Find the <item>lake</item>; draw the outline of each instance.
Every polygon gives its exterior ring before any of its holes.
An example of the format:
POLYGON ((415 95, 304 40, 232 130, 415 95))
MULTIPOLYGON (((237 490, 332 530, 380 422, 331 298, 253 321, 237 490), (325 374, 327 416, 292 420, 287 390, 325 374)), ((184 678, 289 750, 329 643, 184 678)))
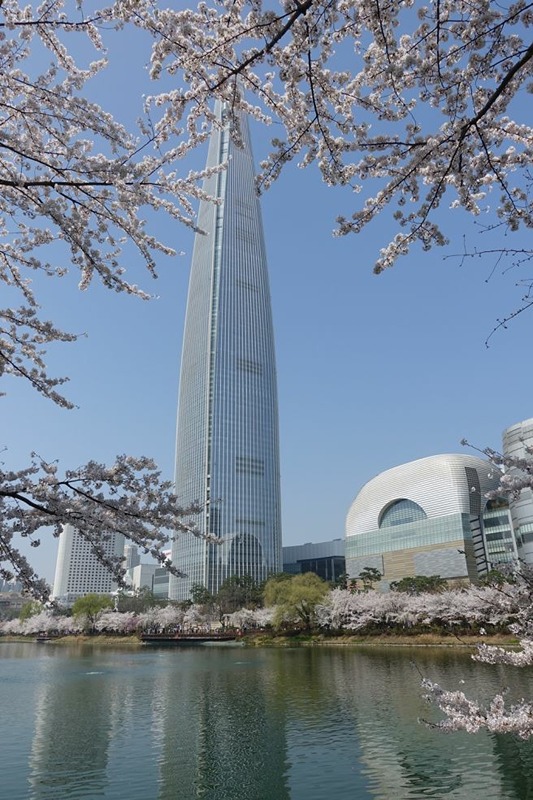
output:
POLYGON ((232 645, 129 649, 92 646, 0 642, 0 796, 10 800, 70 800, 106 798, 110 800, 350 800, 426 798, 455 798, 491 800, 506 798, 533 798, 533 742, 521 742, 510 736, 443 734, 418 722, 419 718, 438 720, 438 713, 421 698, 420 673, 451 689, 460 688, 477 697, 489 696, 506 684, 515 697, 533 695, 533 670, 476 664, 460 648, 348 647, 258 649, 232 645))

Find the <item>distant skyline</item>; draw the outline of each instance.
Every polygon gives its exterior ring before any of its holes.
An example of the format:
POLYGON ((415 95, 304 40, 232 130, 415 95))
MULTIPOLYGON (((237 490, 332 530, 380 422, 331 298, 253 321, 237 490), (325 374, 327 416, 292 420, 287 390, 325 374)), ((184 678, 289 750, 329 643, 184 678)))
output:
MULTIPOLYGON (((440 211, 451 245, 424 253, 419 249, 377 278, 371 268, 394 223, 384 217, 358 236, 332 238, 336 215, 349 213, 364 202, 364 193, 355 196, 349 189, 327 189, 314 168, 301 171, 294 164, 261 200, 272 295, 279 392, 283 544, 295 544, 343 537, 346 512, 363 484, 387 468, 429 455, 466 452, 459 444, 463 436, 477 446, 500 448, 503 429, 532 416, 531 312, 526 312, 484 344, 497 320, 518 306, 522 292, 514 283, 527 276, 527 268, 502 274, 490 256, 460 263, 464 236, 470 249, 509 242, 513 247, 526 246, 528 234, 480 233, 481 228, 462 211, 440 211)), ((110 462, 117 453, 147 454, 158 462, 165 478, 173 478, 176 406, 181 345, 193 232, 157 215, 148 222, 183 254, 173 259, 161 258, 155 283, 133 260, 123 260, 129 278, 160 297, 148 303, 106 291, 96 284, 80 294, 75 272, 60 281, 34 276, 45 315, 72 331, 88 335, 75 343, 53 346, 48 359, 52 374, 71 376, 65 392, 80 408, 66 412, 35 394, 23 380, 3 379, 3 460, 7 468, 25 467, 32 451, 68 470, 93 459, 110 462)), ((104 102, 133 117, 121 72, 109 70, 94 88, 104 102)), ((34 565, 50 583, 53 579, 58 541, 43 533, 41 548, 27 550, 34 565)), ((255 160, 259 163, 275 130, 251 125, 255 160)), ((204 166, 206 149, 195 154, 197 165, 204 166)), ((127 86, 139 90, 133 69, 127 86)), ((122 66, 127 69, 136 48, 131 48, 122 66)))

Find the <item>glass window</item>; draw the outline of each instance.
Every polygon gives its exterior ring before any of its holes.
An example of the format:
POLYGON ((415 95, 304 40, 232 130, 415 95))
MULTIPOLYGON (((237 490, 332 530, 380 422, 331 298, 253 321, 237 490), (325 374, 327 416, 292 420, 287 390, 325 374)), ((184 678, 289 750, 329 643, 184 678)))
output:
POLYGON ((495 532, 487 534, 486 537, 487 542, 490 541, 497 541, 508 540, 512 539, 512 532, 508 529, 501 532, 495 532))
POLYGON ((509 526, 509 517, 506 515, 499 515, 492 517, 484 518, 484 526, 487 528, 494 527, 509 526))
POLYGON ((387 506, 381 514, 379 523, 379 527, 381 528, 407 524, 420 520, 426 519, 426 515, 423 509, 419 505, 408 499, 401 499, 395 501, 387 506))

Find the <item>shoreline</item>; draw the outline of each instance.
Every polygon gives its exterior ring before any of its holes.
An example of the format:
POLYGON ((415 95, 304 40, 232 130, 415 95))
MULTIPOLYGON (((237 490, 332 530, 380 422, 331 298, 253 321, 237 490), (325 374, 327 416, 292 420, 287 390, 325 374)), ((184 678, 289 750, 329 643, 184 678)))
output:
MULTIPOLYGON (((411 635, 399 633, 395 634, 358 635, 354 634, 328 637, 321 634, 305 636, 283 636, 259 635, 241 639, 242 645, 249 647, 272 647, 276 648, 332 646, 337 647, 371 647, 375 646, 388 647, 438 647, 474 649, 481 644, 514 648, 519 646, 518 638, 509 634, 500 634, 488 636, 472 635, 460 636, 430 633, 424 633, 411 635)), ((148 646, 137 635, 117 636, 106 634, 87 635, 82 634, 54 637, 38 642, 37 636, 0 636, 0 643, 40 643, 48 645, 87 645, 144 648, 148 646)))
POLYGON ((348 634, 341 636, 326 637, 322 635, 318 635, 301 638, 288 636, 270 637, 259 636, 245 642, 250 646, 282 647, 301 646, 337 646, 341 647, 358 646, 371 647, 375 646, 408 647, 445 647, 474 649, 480 644, 515 648, 519 646, 517 637, 510 634, 500 634, 489 636, 482 636, 478 634, 460 636, 430 633, 412 634, 397 634, 388 634, 364 635, 348 634))

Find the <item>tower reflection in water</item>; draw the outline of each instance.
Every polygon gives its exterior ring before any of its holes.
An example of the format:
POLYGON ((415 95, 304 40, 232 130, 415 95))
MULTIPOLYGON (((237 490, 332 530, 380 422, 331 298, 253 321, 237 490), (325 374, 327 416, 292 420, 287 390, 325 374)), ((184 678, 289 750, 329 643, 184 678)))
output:
POLYGON ((31 800, 55 800, 59 798, 136 797, 169 799, 197 797, 238 800, 284 800, 290 796, 286 785, 286 755, 283 711, 275 703, 276 679, 258 664, 247 662, 240 649, 216 658, 215 670, 207 652, 202 669, 198 649, 133 655, 99 653, 87 661, 81 658, 50 658, 42 675, 35 710, 35 731, 30 758, 31 800))
MULTIPOLYGON (((403 800, 432 796, 468 800, 475 796, 491 800, 526 798, 533 783, 533 742, 517 743, 505 737, 459 734, 446 736, 419 723, 420 716, 437 720, 437 713, 421 698, 420 673, 451 689, 464 688, 482 698, 492 696, 505 681, 510 685, 510 698, 530 695, 528 670, 502 671, 496 666, 474 664, 464 652, 392 648, 239 649, 210 647, 111 653, 94 651, 86 655, 59 647, 51 658, 21 659, 19 673, 27 666, 24 682, 38 697, 27 723, 36 725, 29 761, 30 800, 97 800, 189 800, 198 797, 208 800, 336 800, 346 797, 362 800, 403 800)), ((2 777, 4 787, 20 786, 19 776, 7 766, 2 777)), ((9 703, 0 686, 0 701, 9 703)), ((25 714, 31 713, 32 706, 24 702, 25 714)))
POLYGON ((112 684, 96 669, 85 670, 83 660, 69 661, 56 658, 50 658, 42 675, 36 703, 35 732, 30 758, 30 781, 32 800, 51 800, 58 797, 81 796, 97 796, 102 793, 107 783, 108 754, 113 706, 113 695, 112 684))
POLYGON ((204 668, 198 669, 199 659, 198 650, 180 653, 180 670, 161 672, 154 686, 153 729, 159 741, 160 800, 170 800, 176 797, 229 798, 233 800, 249 800, 253 798, 268 800, 283 800, 290 797, 285 777, 286 751, 283 710, 275 703, 276 677, 269 673, 268 667, 253 656, 249 660, 245 651, 234 650, 216 659, 216 669, 212 669, 213 662, 206 653, 204 668))

